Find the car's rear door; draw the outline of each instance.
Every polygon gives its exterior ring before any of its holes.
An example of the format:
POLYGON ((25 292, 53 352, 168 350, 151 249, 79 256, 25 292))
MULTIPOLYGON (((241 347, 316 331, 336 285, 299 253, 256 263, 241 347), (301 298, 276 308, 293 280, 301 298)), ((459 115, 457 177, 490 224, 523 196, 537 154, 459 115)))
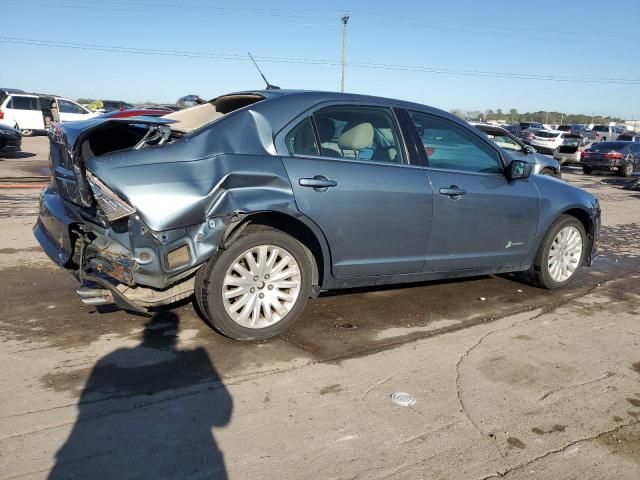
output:
POLYGON ((332 270, 335 277, 344 278, 412 273, 422 271, 426 256, 432 218, 432 193, 427 173, 422 167, 410 164, 404 142, 393 110, 389 107, 370 105, 338 105, 318 109, 311 115, 292 123, 294 127, 282 133, 279 150, 286 150, 282 159, 292 184, 298 209, 320 227, 326 237, 331 253, 332 270))
POLYGON ((426 112, 409 112, 421 141, 420 149, 426 155, 428 162, 427 170, 433 186, 433 225, 425 270, 431 272, 516 266, 527 261, 530 257, 537 228, 540 210, 539 193, 533 178, 509 182, 504 174, 504 163, 498 149, 480 135, 450 119, 426 112))

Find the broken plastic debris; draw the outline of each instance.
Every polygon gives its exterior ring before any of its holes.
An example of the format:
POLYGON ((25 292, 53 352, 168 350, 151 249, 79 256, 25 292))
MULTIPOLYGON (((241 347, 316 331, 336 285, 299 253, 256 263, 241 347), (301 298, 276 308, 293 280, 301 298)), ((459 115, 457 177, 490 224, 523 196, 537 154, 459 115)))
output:
POLYGON ((409 393, 405 392, 396 392, 390 395, 393 402, 401 406, 411 406, 415 404, 416 400, 414 396, 409 393))
POLYGON ((523 293, 523 290, 522 289, 518 289, 517 292, 519 293, 523 293))
POLYGON ((479 297, 479 300, 484 301, 486 301, 486 297, 479 297))

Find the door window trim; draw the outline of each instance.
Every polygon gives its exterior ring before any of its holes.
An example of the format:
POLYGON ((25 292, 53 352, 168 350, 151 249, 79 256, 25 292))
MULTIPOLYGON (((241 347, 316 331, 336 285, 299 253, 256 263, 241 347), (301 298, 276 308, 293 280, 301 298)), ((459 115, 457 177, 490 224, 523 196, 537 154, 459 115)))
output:
POLYGON ((411 162, 416 158, 409 154, 408 143, 404 136, 405 132, 401 125, 396 110, 395 106, 387 104, 376 104, 375 102, 365 101, 351 100, 347 103, 336 101, 329 101, 318 104, 306 110, 292 119, 288 124, 275 134, 274 139, 274 143, 278 155, 293 158, 305 158, 375 165, 383 165, 401 167, 420 167, 423 165, 416 165, 411 162), (320 141, 318 131, 315 120, 314 114, 325 108, 332 107, 351 107, 359 107, 383 108, 389 111, 397 133, 403 158, 401 163, 367 160, 363 160, 351 158, 340 158, 327 156, 323 156, 320 147, 320 141), (291 155, 286 147, 285 138, 289 132, 298 126, 305 118, 310 118, 314 131, 315 140, 318 147, 319 156, 303 155, 291 155))

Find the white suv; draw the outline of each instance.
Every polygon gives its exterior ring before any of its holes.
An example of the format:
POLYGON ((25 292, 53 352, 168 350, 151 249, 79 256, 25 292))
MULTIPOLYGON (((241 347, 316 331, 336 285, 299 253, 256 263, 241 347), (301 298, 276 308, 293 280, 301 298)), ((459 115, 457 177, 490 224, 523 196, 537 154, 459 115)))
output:
POLYGON ((61 122, 81 120, 91 118, 99 115, 71 100, 53 96, 22 93, 8 93, 0 90, 0 123, 18 129, 25 136, 30 136, 37 132, 43 132, 47 130, 52 122, 61 122))
POLYGON ((617 138, 623 131, 621 128, 609 125, 595 125, 591 130, 596 133, 595 141, 615 141, 617 138))

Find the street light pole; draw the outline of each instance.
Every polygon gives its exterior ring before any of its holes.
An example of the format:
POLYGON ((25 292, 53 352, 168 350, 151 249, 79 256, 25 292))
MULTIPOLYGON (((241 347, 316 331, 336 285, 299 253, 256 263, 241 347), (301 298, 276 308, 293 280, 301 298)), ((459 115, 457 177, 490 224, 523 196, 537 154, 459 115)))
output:
POLYGON ((347 26, 349 19, 349 15, 345 15, 340 19, 343 24, 342 41, 342 51, 341 74, 341 92, 344 93, 345 72, 346 54, 346 40, 347 26))

